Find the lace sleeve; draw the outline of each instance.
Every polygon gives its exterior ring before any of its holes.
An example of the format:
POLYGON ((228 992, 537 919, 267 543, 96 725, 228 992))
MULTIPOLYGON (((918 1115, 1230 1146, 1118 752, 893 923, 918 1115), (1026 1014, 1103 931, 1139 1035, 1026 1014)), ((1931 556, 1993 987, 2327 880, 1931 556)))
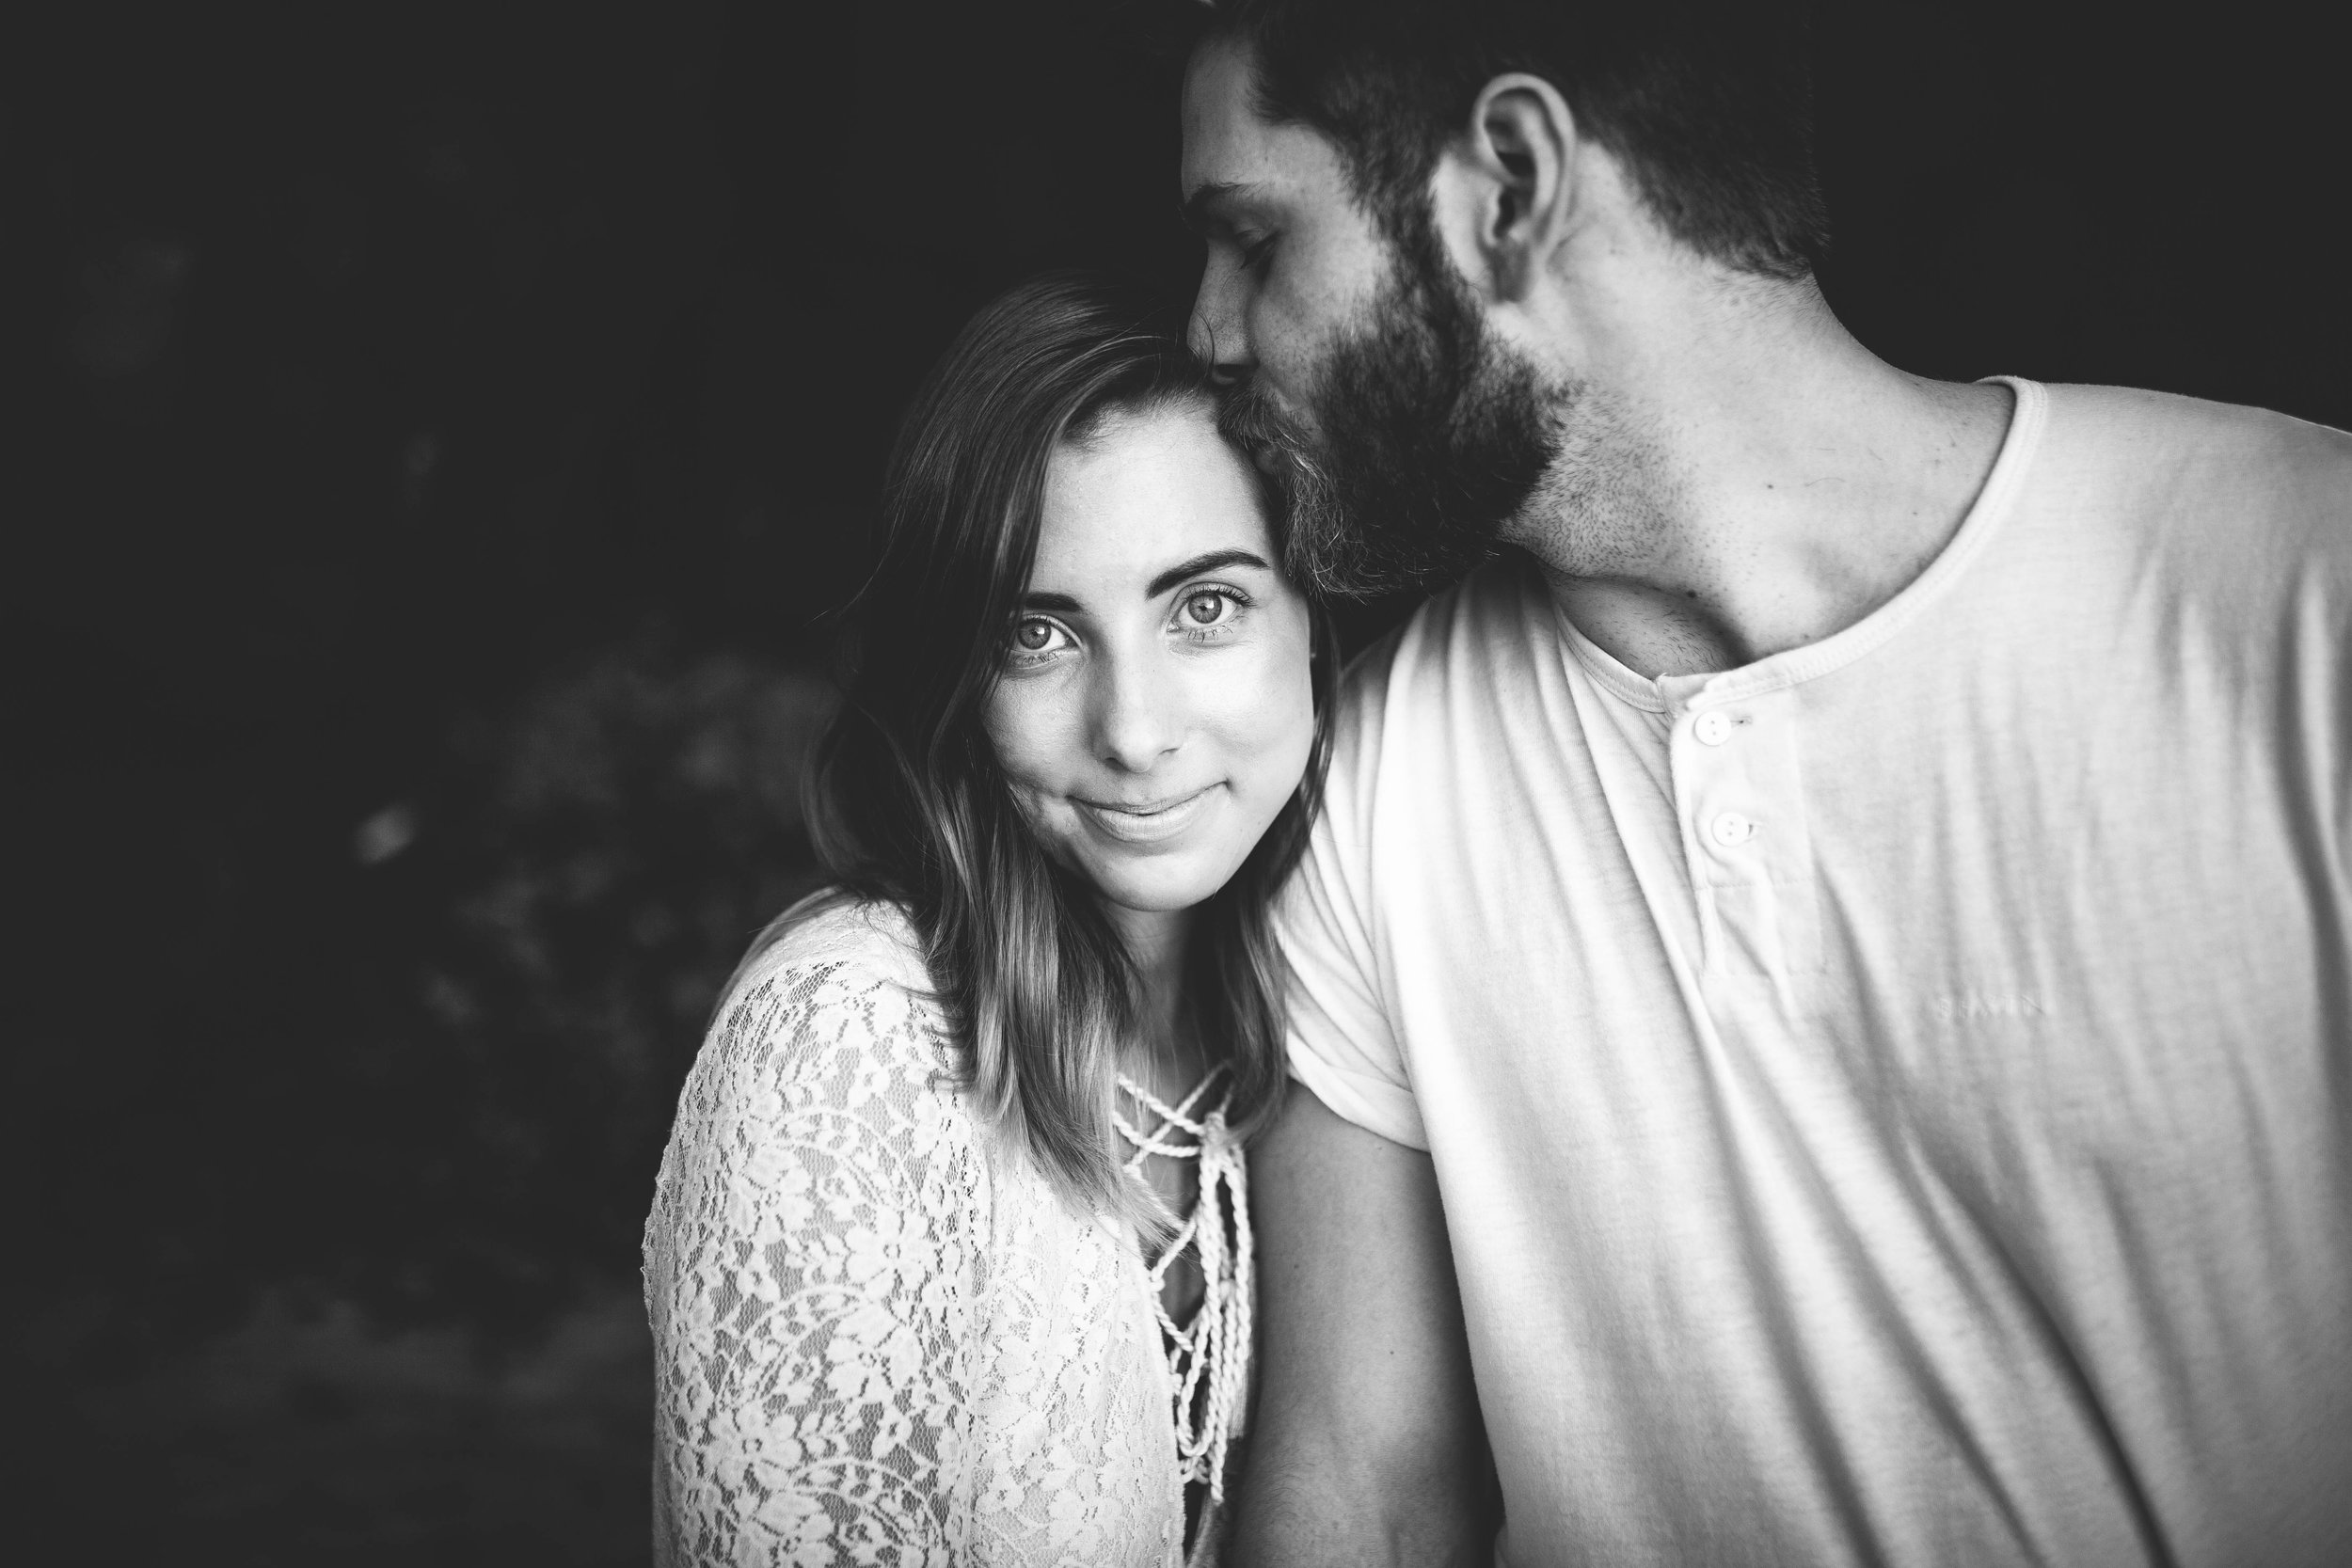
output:
POLYGON ((979 1272, 977 1211, 985 1172, 961 1108, 932 1081, 939 1063, 930 1012, 901 986, 850 964, 789 965, 745 987, 712 1031, 685 1085, 646 1233, 646 1293, 656 1349, 656 1560, 682 1564, 948 1564, 961 1560, 969 1522, 964 1476, 971 1335, 967 1323, 979 1272))

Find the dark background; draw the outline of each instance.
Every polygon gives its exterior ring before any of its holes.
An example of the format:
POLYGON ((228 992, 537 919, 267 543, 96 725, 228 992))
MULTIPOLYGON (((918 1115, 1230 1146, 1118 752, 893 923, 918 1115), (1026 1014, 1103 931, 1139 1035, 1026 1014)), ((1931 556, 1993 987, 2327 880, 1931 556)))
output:
MULTIPOLYGON (((1042 264, 1104 263, 1184 293, 1197 258, 1175 218, 1173 73, 1134 51, 1106 4, 673 4, 78 8, 8 44, 0 138, 8 815, 5 1149, 14 1264, 0 1290, 20 1501, 11 1539, 77 1561, 614 1563, 643 1559, 647 1354, 636 1293, 636 1240, 673 1099, 718 982, 762 919, 812 883, 794 771, 828 700, 815 621, 853 587, 879 465, 899 401, 960 319, 993 291, 1042 264)), ((1908 369, 2149 385, 2352 425, 2352 320, 2336 226, 2352 143, 2318 15, 2221 8, 2185 28, 2146 8, 1847 2, 1818 25, 1822 155, 1838 236, 1827 292, 1863 341, 1908 369)))

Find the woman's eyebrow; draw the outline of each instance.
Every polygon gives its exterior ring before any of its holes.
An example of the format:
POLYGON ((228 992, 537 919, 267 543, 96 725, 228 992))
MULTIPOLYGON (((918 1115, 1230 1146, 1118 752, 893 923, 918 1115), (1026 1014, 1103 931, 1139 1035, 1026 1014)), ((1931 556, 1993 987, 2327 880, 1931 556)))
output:
POLYGON ((1270 569, 1267 562, 1255 553, 1237 548, 1208 552, 1190 559, 1159 574, 1148 585, 1146 598, 1155 598, 1188 578, 1225 567, 1245 566, 1270 569))
POLYGON ((1082 607, 1078 600, 1065 594, 1043 592, 1024 593, 1021 603, 1024 610, 1073 613, 1082 612, 1082 607))

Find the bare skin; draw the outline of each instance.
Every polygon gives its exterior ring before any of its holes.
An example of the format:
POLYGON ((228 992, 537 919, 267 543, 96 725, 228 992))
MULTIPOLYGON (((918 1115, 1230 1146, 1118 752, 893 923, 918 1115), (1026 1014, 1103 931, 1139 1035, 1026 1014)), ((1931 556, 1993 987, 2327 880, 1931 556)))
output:
MULTIPOLYGON (((1599 646, 1643 676, 1722 671, 1823 640, 1863 619, 1911 582, 1952 537, 1993 466, 2010 418, 2007 388, 1932 382, 1887 366, 1843 330, 1815 285, 1743 275, 1693 251, 1660 228, 1613 153, 1582 136, 1559 91, 1539 77, 1512 72, 1486 84, 1429 184, 1438 236, 1494 333, 1555 388, 1564 456, 1501 536, 1534 555, 1564 612, 1599 646)), ((1266 1370, 1234 1553, 1239 1564, 1485 1562, 1492 1545, 1472 1456, 1483 1442, 1434 1164, 1349 1124, 1303 1093, 1256 1158, 1266 1370)), ((1314 375, 1335 334, 1363 321, 1392 261, 1371 215, 1355 201, 1339 151, 1315 130, 1259 119, 1249 100, 1248 60, 1232 44, 1212 43, 1194 58, 1184 96, 1184 195, 1208 251, 1192 325, 1194 345, 1232 377, 1249 376, 1311 429, 1314 375)))
POLYGON ((1260 1386, 1234 1550, 1238 1563, 1474 1565, 1489 1560, 1491 1478, 1437 1181, 1429 1157, 1344 1121, 1301 1085, 1293 1084, 1281 1119, 1250 1152, 1260 1271, 1260 1386))

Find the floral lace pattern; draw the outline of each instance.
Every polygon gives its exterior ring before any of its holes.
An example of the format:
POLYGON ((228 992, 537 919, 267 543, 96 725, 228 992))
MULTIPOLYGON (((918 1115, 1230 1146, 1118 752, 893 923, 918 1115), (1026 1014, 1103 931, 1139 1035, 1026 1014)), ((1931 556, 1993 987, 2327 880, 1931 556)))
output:
POLYGON ((942 1080, 942 1030, 900 916, 847 908, 817 916, 794 931, 739 985, 687 1079, 645 1233, 646 1302, 657 1351, 655 1491, 657 1560, 686 1564, 1164 1565, 1181 1561, 1185 1513, 1159 1326, 1135 1240, 1113 1222, 1072 1212, 1025 1161, 995 1160, 958 1093, 942 1080))

